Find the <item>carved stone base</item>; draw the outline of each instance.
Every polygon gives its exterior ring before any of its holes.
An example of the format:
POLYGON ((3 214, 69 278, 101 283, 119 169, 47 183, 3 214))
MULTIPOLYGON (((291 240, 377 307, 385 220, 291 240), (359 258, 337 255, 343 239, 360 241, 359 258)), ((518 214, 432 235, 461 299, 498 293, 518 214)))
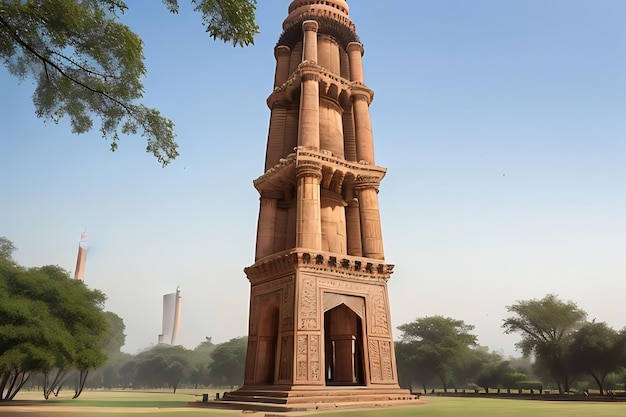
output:
POLYGON ((199 402, 191 403, 192 406, 203 407, 266 411, 277 411, 281 412, 363 408, 389 407, 396 406, 417 405, 425 403, 419 397, 410 393, 409 391, 392 387, 388 388, 346 387, 326 387, 322 389, 303 388, 279 389, 273 386, 268 386, 255 389, 242 388, 229 393, 225 393, 222 399, 203 403, 199 402))

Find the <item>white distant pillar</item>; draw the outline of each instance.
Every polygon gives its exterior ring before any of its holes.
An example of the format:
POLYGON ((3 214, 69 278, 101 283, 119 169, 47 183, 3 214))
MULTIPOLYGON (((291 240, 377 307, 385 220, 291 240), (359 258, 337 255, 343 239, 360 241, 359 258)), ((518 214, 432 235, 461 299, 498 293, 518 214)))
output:
POLYGON ((179 340, 181 321, 182 304, 182 300, 179 287, 177 287, 176 293, 174 317, 173 324, 171 344, 174 345, 180 345, 179 340))
POLYGON ((88 235, 85 230, 81 235, 81 239, 79 243, 79 246, 77 260, 74 276, 74 279, 83 281, 84 277, 84 273, 85 269, 86 259, 88 248, 88 243, 87 239, 88 235))
POLYGON ((163 295, 163 309, 162 334, 158 338, 159 343, 174 345, 179 345, 179 339, 181 323, 182 307, 182 299, 179 287, 177 287, 176 292, 163 295))

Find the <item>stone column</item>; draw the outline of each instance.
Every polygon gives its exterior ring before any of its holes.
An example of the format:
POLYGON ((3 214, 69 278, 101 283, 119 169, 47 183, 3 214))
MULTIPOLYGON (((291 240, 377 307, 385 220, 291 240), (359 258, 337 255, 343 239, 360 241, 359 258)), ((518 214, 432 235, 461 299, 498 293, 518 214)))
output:
POLYGON ((349 58, 350 73, 350 77, 351 81, 362 84, 364 83, 364 79, 362 61, 362 56, 364 51, 361 43, 355 42, 350 42, 347 46, 347 51, 349 58))
POLYGON ((277 203, 280 196, 280 192, 274 191, 263 191, 261 195, 257 234, 255 261, 271 254, 274 253, 274 246, 277 215, 277 203))
POLYGON ((301 76, 302 82, 300 104, 300 116, 298 130, 298 145, 319 150, 320 141, 319 126, 319 78, 318 74, 312 73, 303 73, 301 76))
POLYGON ((361 226, 362 248, 363 253, 362 256, 377 259, 384 260, 384 255, 378 198, 378 194, 379 180, 375 178, 361 178, 355 187, 358 195, 361 226))
POLYGON ((369 164, 374 164, 374 160, 373 139, 369 109, 370 96, 364 92, 358 91, 354 91, 352 96, 356 143, 357 161, 364 161, 369 164))
POLYGON ((312 163, 304 163, 297 167, 296 175, 297 181, 297 198, 296 231, 296 247, 318 250, 322 250, 321 213, 321 197, 320 185, 322 177, 321 168, 318 164, 312 163))
POLYGON ((283 45, 275 47, 276 69, 274 87, 278 87, 285 83, 289 77, 290 55, 290 48, 283 45))
MULTIPOLYGON (((298 129, 298 146, 302 146, 315 149, 319 149, 320 144, 319 125, 319 75, 315 72, 309 72, 303 68, 301 75, 301 83, 300 116, 298 129)), ((317 62, 317 35, 318 23, 315 21, 305 21, 303 24, 304 38, 303 61, 317 62)))
POLYGON ((317 37, 318 25, 317 21, 312 20, 304 21, 302 25, 304 34, 303 61, 311 61, 316 64, 318 60, 317 43, 317 37))
POLYGON ((359 208, 358 200, 354 198, 348 201, 348 205, 345 207, 346 215, 347 241, 347 247, 348 255, 353 256, 363 256, 362 247, 361 226, 359 208))

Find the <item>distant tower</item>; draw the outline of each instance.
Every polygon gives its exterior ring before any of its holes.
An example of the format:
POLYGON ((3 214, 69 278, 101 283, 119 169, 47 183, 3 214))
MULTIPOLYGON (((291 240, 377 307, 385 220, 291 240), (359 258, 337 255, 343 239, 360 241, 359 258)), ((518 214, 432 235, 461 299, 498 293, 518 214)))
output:
POLYGON ((88 243, 87 239, 88 235, 85 230, 81 235, 81 239, 79 243, 79 246, 77 260, 74 276, 74 279, 83 281, 84 276, 85 266, 88 249, 88 243))
POLYGON ((273 90, 266 102, 271 111, 265 161, 265 173, 253 182, 260 195, 255 263, 244 270, 251 284, 247 356, 243 388, 224 396, 226 401, 279 401, 283 403, 320 402, 367 402, 414 399, 409 391, 399 389, 387 287, 394 266, 385 262, 377 190, 387 170, 375 164, 369 106, 375 93, 364 84, 362 59, 363 51, 345 0, 292 0, 275 50, 276 68, 273 90))
POLYGON ((161 344, 179 345, 180 326, 182 306, 182 300, 179 287, 177 287, 176 292, 164 295, 163 298, 163 309, 162 330, 162 334, 159 334, 158 343, 161 344))

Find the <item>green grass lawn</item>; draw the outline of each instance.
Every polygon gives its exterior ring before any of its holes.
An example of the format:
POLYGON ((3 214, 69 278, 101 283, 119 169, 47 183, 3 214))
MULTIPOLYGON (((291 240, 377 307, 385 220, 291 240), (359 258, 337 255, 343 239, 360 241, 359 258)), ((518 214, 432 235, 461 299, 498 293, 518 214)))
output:
MULTIPOLYGON (((40 393, 25 392, 18 395, 14 404, 10 402, 0 405, 0 416, 33 417, 136 417, 197 416, 216 417, 253 416, 264 417, 266 412, 253 412, 229 411, 187 407, 187 403, 200 400, 201 393, 208 392, 213 399, 216 391, 198 390, 181 390, 175 394, 168 392, 112 391, 85 391, 79 399, 71 400, 71 392, 61 393, 59 397, 44 402, 40 393), (18 412, 11 406, 20 404, 18 412)), ((305 413, 287 413, 286 416, 319 414, 324 417, 379 417, 406 417, 410 416, 425 417, 457 416, 466 417, 621 417, 626 415, 626 402, 618 403, 568 402, 477 398, 436 397, 425 397, 427 404, 408 407, 369 409, 335 412, 305 413)), ((267 414, 275 415, 280 413, 272 412, 267 414)))

